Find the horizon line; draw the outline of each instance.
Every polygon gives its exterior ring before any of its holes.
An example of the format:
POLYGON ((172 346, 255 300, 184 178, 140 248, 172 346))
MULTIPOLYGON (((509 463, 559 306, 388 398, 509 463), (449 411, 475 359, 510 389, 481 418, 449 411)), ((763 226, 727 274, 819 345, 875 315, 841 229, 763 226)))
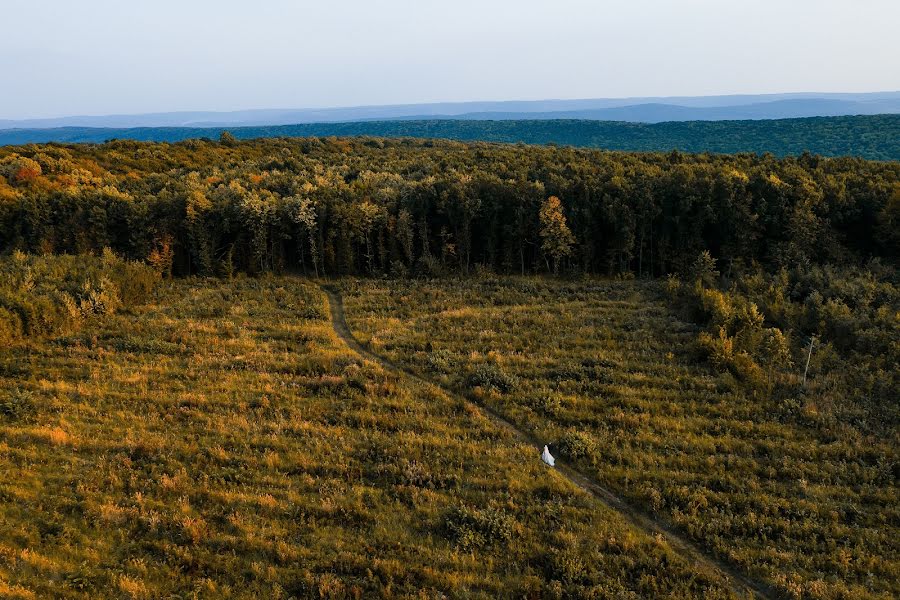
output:
POLYGON ((603 96, 570 98, 552 97, 525 99, 489 99, 436 101, 318 106, 241 108, 233 109, 188 109, 160 110, 140 112, 124 112, 68 114, 49 116, 10 118, 0 118, 0 122, 38 121, 60 119, 128 117, 133 116, 172 115, 195 113, 218 114, 223 115, 246 112, 283 111, 332 111, 358 109, 397 108, 420 106, 450 105, 556 102, 623 101, 717 98, 731 98, 745 96, 754 97, 824 95, 851 95, 860 96, 882 94, 900 94, 900 90, 883 89, 863 92, 849 91, 798 91, 753 93, 745 92, 687 95, 633 96, 603 96))

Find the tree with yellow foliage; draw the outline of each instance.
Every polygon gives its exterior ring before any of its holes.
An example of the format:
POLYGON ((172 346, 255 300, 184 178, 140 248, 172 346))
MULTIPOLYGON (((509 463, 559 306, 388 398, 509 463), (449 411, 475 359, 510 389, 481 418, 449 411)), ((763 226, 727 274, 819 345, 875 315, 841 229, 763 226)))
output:
MULTIPOLYGON (((557 274, 560 260, 570 255, 575 242, 575 238, 568 226, 560 199, 555 196, 550 196, 541 206, 539 216, 541 228, 540 233, 542 240, 542 250, 546 259, 552 258, 553 264, 553 272, 557 274)), ((548 260, 548 270, 550 265, 548 260)))

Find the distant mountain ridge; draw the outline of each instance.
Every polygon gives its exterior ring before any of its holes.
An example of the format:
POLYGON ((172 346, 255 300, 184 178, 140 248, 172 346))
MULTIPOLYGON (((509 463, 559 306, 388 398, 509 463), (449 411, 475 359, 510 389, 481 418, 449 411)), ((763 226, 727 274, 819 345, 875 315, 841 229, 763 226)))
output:
POLYGON ((361 121, 449 119, 481 120, 578 119, 654 123, 672 121, 774 119, 825 116, 900 114, 900 91, 868 93, 806 93, 684 97, 474 102, 439 103, 308 109, 260 109, 225 112, 199 111, 9 120, 0 119, 0 129, 43 129, 65 127, 94 127, 117 128, 152 127, 230 127, 361 121))
POLYGON ((216 139, 227 129, 237 138, 357 136, 386 137, 435 138, 471 141, 565 145, 631 151, 667 151, 675 149, 688 152, 735 153, 739 152, 770 153, 780 156, 800 154, 805 151, 826 156, 853 156, 878 160, 900 160, 900 115, 824 117, 772 120, 666 122, 653 124, 571 119, 539 120, 442 120, 438 119, 416 120, 363 121, 339 123, 315 123, 275 126, 190 128, 180 127, 154 127, 121 129, 101 128, 14 129, 0 132, 0 145, 19 145, 54 141, 62 143, 97 143, 112 139, 127 139, 141 141, 176 142, 189 139, 216 139))

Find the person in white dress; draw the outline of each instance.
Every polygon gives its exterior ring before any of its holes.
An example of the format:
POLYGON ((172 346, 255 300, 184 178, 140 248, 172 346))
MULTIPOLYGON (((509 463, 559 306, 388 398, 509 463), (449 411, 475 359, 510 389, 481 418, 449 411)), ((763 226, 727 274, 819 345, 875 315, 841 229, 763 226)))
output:
POLYGON ((552 467, 555 465, 555 461, 554 457, 550 453, 547 445, 544 445, 541 457, 542 461, 548 465, 552 467))

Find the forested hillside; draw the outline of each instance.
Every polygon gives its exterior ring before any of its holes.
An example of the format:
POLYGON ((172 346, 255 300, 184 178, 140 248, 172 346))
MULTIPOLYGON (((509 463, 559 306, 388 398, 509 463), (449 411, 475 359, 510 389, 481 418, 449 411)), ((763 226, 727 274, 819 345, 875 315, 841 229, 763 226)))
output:
MULTIPOLYGON (((703 121, 647 123, 569 119, 525 120, 409 120, 341 122, 275 126, 234 127, 229 129, 237 138, 246 139, 265 137, 361 136, 436 138, 477 141, 567 145, 629 151, 670 151, 734 153, 740 152, 769 153, 780 156, 801 154, 806 151, 827 156, 855 156, 878 160, 900 160, 900 115, 886 115, 800 118, 792 119, 733 121, 703 121)), ((221 127, 149 127, 122 129, 112 128, 63 127, 50 129, 0 129, 0 144, 99 142, 114 139, 172 142, 201 137, 216 138, 225 130, 221 127)))
POLYGON ((744 155, 629 154, 561 148, 382 139, 282 139, 239 142, 225 134, 222 142, 190 141, 172 145, 120 141, 97 146, 12 146, 0 150, 0 252, 75 253, 111 249, 127 258, 156 261, 178 275, 297 270, 312 274, 432 274, 481 268, 513 273, 553 270, 657 276, 687 270, 701 251, 708 250, 726 272, 756 262, 775 268, 812 263, 858 263, 875 257, 893 263, 900 248, 900 164, 808 156, 782 159, 744 155))

